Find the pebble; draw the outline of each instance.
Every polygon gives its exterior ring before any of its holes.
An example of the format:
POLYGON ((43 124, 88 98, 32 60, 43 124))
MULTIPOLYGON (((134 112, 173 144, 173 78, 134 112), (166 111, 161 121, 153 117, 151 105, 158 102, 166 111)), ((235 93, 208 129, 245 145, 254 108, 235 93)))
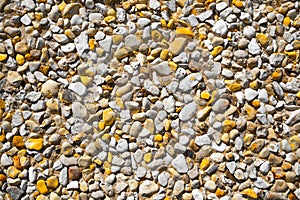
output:
POLYGON ((222 36, 226 36, 227 32, 228 32, 228 28, 224 20, 222 19, 221 19, 216 22, 215 23, 213 26, 212 31, 216 33, 218 35, 222 36))
POLYGON ((41 90, 41 92, 44 96, 49 98, 57 96, 59 88, 59 84, 56 82, 52 80, 48 80, 42 85, 41 90))
POLYGON ((152 181, 147 180, 143 181, 139 187, 140 195, 144 197, 149 197, 155 193, 158 192, 159 188, 158 185, 153 182, 153 181, 152 181))
POLYGON ((187 173, 188 169, 188 168, 185 158, 183 154, 179 154, 172 162, 172 166, 176 169, 177 172, 182 173, 187 173))
POLYGON ((177 39, 176 37, 174 41, 170 43, 169 50, 172 55, 176 56, 180 54, 180 53, 184 51, 184 49, 188 42, 187 38, 182 37, 178 37, 177 39))
POLYGON ((180 111, 179 115, 179 119, 182 121, 186 121, 190 120, 195 116, 197 107, 195 102, 192 102, 184 106, 182 110, 180 111))

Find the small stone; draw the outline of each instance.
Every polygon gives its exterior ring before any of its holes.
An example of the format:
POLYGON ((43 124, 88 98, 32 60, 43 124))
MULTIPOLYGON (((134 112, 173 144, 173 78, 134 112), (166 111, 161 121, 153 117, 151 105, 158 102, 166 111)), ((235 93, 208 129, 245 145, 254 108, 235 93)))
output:
POLYGON ((59 84, 56 82, 52 80, 48 80, 42 85, 41 92, 44 96, 49 98, 57 96, 59 88, 59 84))
POLYGON ((17 178, 17 176, 22 172, 19 170, 14 166, 11 166, 7 168, 7 174, 9 177, 15 179, 13 178, 17 178))
POLYGON ((194 35, 194 34, 191 29, 187 28, 179 27, 177 28, 176 29, 176 35, 180 36, 184 35, 183 36, 193 37, 194 35))
POLYGON ((73 102, 72 105, 72 111, 75 117, 77 117, 81 119, 86 119, 88 116, 88 112, 85 106, 79 102, 73 102))
POLYGON ((253 100, 258 96, 258 92, 250 88, 246 88, 245 91, 245 97, 248 102, 252 101, 253 100))
POLYGON ((182 110, 181 110, 179 114, 179 118, 180 120, 186 122, 184 121, 188 121, 192 119, 196 114, 197 106, 195 102, 194 101, 184 106, 182 110))
POLYGON ((38 180, 36 186, 37 186, 37 190, 42 194, 47 194, 49 191, 46 185, 46 182, 43 180, 38 180))
POLYGON ((23 55, 19 54, 17 54, 16 57, 16 61, 18 65, 23 65, 25 63, 25 59, 23 55))
POLYGON ((222 53, 223 49, 223 47, 221 46, 217 46, 215 47, 214 47, 213 51, 211 53, 212 56, 215 57, 220 54, 222 53))
POLYGON ((7 54, 4 54, 0 53, 0 62, 5 61, 7 58, 8 57, 7 54))
POLYGON ((288 188, 288 187, 285 181, 283 180, 279 180, 281 179, 277 180, 276 180, 274 185, 272 186, 271 190, 277 192, 285 192, 288 188))
POLYGON ((102 117, 105 124, 105 125, 110 126, 114 123, 115 117, 114 111, 110 108, 106 109, 103 111, 103 117, 102 117))
POLYGON ((87 89, 85 85, 83 83, 79 82, 74 82, 76 83, 71 83, 68 88, 69 89, 77 94, 81 96, 86 95, 87 91, 87 89))
POLYGON ((180 89, 185 92, 188 92, 189 91, 199 83, 202 78, 202 74, 200 73, 194 73, 190 74, 184 78, 184 79, 180 81, 179 88, 180 89))
POLYGON ((17 147, 19 149, 21 149, 25 147, 24 141, 22 136, 14 136, 12 141, 13 145, 17 147))
POLYGON ((256 39, 254 38, 253 37, 248 45, 249 53, 254 54, 252 55, 257 55, 261 53, 261 50, 258 44, 257 43, 256 39))
POLYGON ((57 177, 56 176, 52 176, 48 178, 47 179, 46 183, 48 188, 52 189, 56 189, 59 185, 59 182, 57 177))
POLYGON ((300 144, 300 138, 296 135, 292 136, 289 140, 289 143, 293 151, 297 150, 299 148, 300 144))
POLYGON ((115 57, 120 60, 128 56, 129 54, 129 53, 125 48, 122 48, 118 49, 116 52, 115 50, 114 57, 115 57))
POLYGON ((180 180, 178 180, 174 185, 173 190, 173 194, 177 196, 179 195, 184 191, 185 185, 184 181, 180 180))
POLYGON ((256 38, 258 41, 262 46, 266 46, 269 42, 268 36, 264 35, 266 34, 258 33, 256 36, 256 38))
POLYGON ((258 197, 258 196, 254 190, 250 188, 248 188, 244 190, 241 192, 241 194, 246 196, 247 197, 254 198, 252 199, 257 199, 258 197))
POLYGON ((228 28, 224 20, 222 19, 221 19, 217 21, 214 25, 212 29, 214 33, 215 32, 218 35, 222 36, 226 36, 227 32, 228 32, 228 28))
POLYGON ((172 72, 169 66, 168 62, 165 61, 160 63, 159 64, 154 66, 153 68, 159 75, 163 76, 167 76, 171 74, 172 72))
POLYGON ((29 48, 26 43, 22 42, 17 42, 15 46, 15 50, 16 52, 24 55, 25 54, 29 51, 29 48))
POLYGON ((78 180, 80 178, 81 174, 81 170, 76 166, 71 166, 70 168, 69 166, 68 173, 68 178, 71 180, 78 180))
POLYGON ((144 85, 145 90, 150 93, 156 96, 158 96, 160 91, 157 86, 154 85, 152 81, 148 80, 145 80, 144 85))
POLYGON ((140 45, 140 41, 139 40, 135 35, 131 34, 129 35, 125 38, 125 46, 129 47, 134 50, 137 50, 138 49, 140 45))
POLYGON ((63 17, 67 18, 71 18, 75 15, 79 14, 80 4, 78 3, 69 3, 71 4, 67 4, 63 11, 63 17))
POLYGON ((224 113, 227 109, 229 105, 229 101, 226 99, 218 99, 214 104, 212 107, 212 110, 217 113, 224 113))
POLYGON ((157 184, 151 181, 147 180, 146 180, 144 181, 143 181, 139 187, 139 192, 142 197, 150 197, 159 190, 159 188, 157 184))
POLYGON ((205 182, 204 186, 207 190, 211 192, 215 192, 216 188, 217 188, 215 182, 211 180, 209 180, 205 182))
POLYGON ((8 83, 13 86, 18 87, 19 87, 23 79, 21 75, 17 72, 13 71, 8 71, 7 78, 8 83))
POLYGON ((290 115, 288 119, 287 119, 285 123, 288 125, 293 125, 298 122, 300 121, 300 109, 293 111, 290 115))
POLYGON ((183 154, 179 154, 172 162, 172 166, 178 171, 176 172, 183 173, 187 173, 188 169, 188 168, 185 158, 183 154))
POLYGON ((200 168, 202 170, 204 170, 208 168, 210 164, 210 159, 206 157, 202 159, 204 160, 201 161, 200 168))
POLYGON ((10 197, 14 200, 19 200, 25 195, 25 191, 18 187, 14 186, 8 186, 6 189, 6 190, 10 195, 10 197))
POLYGON ((170 45, 169 49, 170 53, 174 55, 175 56, 179 55, 180 53, 184 51, 184 49, 186 46, 188 42, 187 38, 181 37, 176 37, 174 41, 170 43, 170 45))
POLYGON ((243 31, 244 36, 250 40, 251 39, 255 37, 256 31, 252 26, 246 26, 243 31))
POLYGON ((40 151, 43 147, 43 138, 32 138, 28 139, 25 143, 26 148, 31 149, 29 150, 33 150, 40 151))

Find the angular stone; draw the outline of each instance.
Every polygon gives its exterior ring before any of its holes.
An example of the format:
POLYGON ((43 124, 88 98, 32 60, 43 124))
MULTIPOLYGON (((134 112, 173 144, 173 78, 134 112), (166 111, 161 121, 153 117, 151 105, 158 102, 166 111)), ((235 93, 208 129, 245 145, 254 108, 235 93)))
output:
POLYGON ((187 163, 183 154, 179 154, 172 162, 172 166, 178 171, 176 172, 183 173, 187 173, 188 169, 188 167, 187 163))
POLYGON ((175 56, 179 55, 180 53, 184 51, 184 49, 186 46, 188 42, 187 38, 182 37, 178 37, 177 39, 176 37, 174 41, 170 43, 169 51, 175 56))

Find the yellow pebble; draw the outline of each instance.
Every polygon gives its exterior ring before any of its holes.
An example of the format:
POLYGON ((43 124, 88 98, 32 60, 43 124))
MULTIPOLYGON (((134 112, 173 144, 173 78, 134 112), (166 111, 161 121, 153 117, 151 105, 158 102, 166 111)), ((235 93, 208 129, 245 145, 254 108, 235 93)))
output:
POLYGON ((253 189, 249 188, 246 189, 241 192, 241 194, 246 196, 247 197, 254 198, 252 199, 257 199, 258 197, 258 196, 253 189))
POLYGON ((298 91, 296 95, 300 100, 300 91, 298 91))
POLYGON ((42 194, 44 194, 48 193, 48 189, 46 185, 46 182, 43 180, 38 180, 36 186, 37 186, 37 190, 42 194))
POLYGON ((244 138, 244 142, 246 145, 250 145, 254 137, 254 135, 252 134, 245 134, 244 138))
POLYGON ((260 101, 256 99, 252 101, 252 105, 257 108, 260 106, 260 101))
POLYGON ((0 174, 0 181, 6 181, 7 177, 3 174, 0 174))
POLYGON ((93 81, 94 80, 90 77, 86 76, 80 76, 80 79, 82 83, 86 86, 90 85, 93 81))
POLYGON ((202 91, 200 95, 201 98, 207 100, 209 100, 210 96, 210 93, 207 91, 202 91))
POLYGON ((17 147, 19 149, 24 148, 25 147, 24 143, 23 138, 22 136, 14 136, 12 141, 13 145, 17 147))
POLYGON ((95 49, 95 40, 94 39, 90 39, 89 42, 89 46, 92 51, 95 49))
POLYGON ((262 33, 258 33, 256 37, 256 38, 262 46, 263 46, 267 45, 269 41, 268 36, 266 36, 266 35, 262 33))
POLYGON ((130 1, 126 1, 122 3, 122 5, 123 9, 128 10, 131 8, 131 4, 130 1))
POLYGON ((25 63, 25 59, 23 55, 19 54, 17 54, 16 59, 16 60, 18 64, 19 65, 23 65, 25 63))
POLYGON ((157 142, 162 142, 163 140, 163 136, 159 134, 156 134, 154 137, 154 141, 157 142))
POLYGON ((167 25, 168 30, 169 29, 173 29, 174 25, 175 25, 175 21, 172 19, 170 19, 167 25))
POLYGON ((175 62, 171 61, 169 63, 170 70, 171 69, 174 71, 176 71, 178 66, 175 62))
POLYGON ((28 139, 25 143, 26 148, 31 150, 35 150, 39 151, 40 150, 43 148, 43 138, 32 138, 28 139))
POLYGON ((206 157, 202 159, 204 160, 201 161, 200 168, 202 170, 204 170, 208 168, 210 164, 210 159, 206 157))
POLYGON ((8 57, 7 54, 0 54, 0 62, 3 61, 5 61, 7 58, 8 57))
POLYGON ((67 4, 63 1, 58 5, 58 9, 61 11, 63 11, 66 5, 67 4))
POLYGON ((258 89, 259 85, 258 86, 258 82, 259 81, 256 80, 252 81, 249 85, 250 88, 256 90, 258 89))
POLYGON ((108 162, 104 162, 104 169, 106 174, 109 175, 111 174, 111 167, 109 163, 108 162))
POLYGON ((215 191, 216 196, 220 198, 221 197, 225 195, 225 191, 219 188, 217 188, 216 193, 215 191))
POLYGON ((178 27, 176 30, 176 35, 184 35, 189 37, 193 37, 194 35, 194 34, 191 29, 187 28, 178 27))
POLYGON ((59 185, 59 182, 57 177, 56 176, 52 176, 48 178, 46 182, 47 183, 47 187, 52 189, 56 189, 59 185))
POLYGON ((167 24, 165 20, 163 19, 160 20, 162 27, 163 28, 167 28, 167 24))
POLYGON ((109 143, 111 138, 111 137, 108 133, 104 133, 106 134, 103 134, 102 139, 104 142, 109 143))
POLYGON ((245 110, 247 114, 248 120, 252 120, 256 118, 256 112, 257 114, 256 110, 257 109, 255 109, 251 106, 247 104, 245 104, 245 110))
POLYGON ((125 38, 121 35, 114 35, 113 38, 113 44, 116 44, 117 45, 121 43, 124 39, 125 38))
POLYGON ((4 142, 5 138, 5 135, 3 129, 2 132, 0 135, 0 142, 4 142))
POLYGON ((147 153, 145 154, 144 155, 144 161, 147 163, 151 162, 152 158, 152 153, 147 153))
POLYGON ((76 37, 76 36, 72 31, 71 29, 67 29, 65 30, 65 34, 68 38, 73 39, 77 38, 76 37))
POLYGON ((221 46, 218 46, 214 47, 213 51, 211 53, 212 56, 215 57, 220 54, 223 50, 223 47, 221 46))
POLYGON ((292 59, 296 59, 298 55, 298 51, 292 51, 290 52, 285 52, 286 55, 292 59))
POLYGON ((17 177, 21 172, 22 171, 18 170, 16 166, 12 166, 8 167, 7 171, 7 175, 11 178, 13 178, 13 179, 17 177))
POLYGON ((5 108, 5 104, 4 100, 0 99, 0 109, 4 109, 5 108))
POLYGON ((105 125, 109 126, 113 124, 115 119, 115 115, 113 110, 110 108, 108 108, 104 110, 103 113, 103 120, 105 125))
POLYGON ((116 15, 116 11, 112 8, 111 8, 107 11, 107 15, 111 16, 115 16, 116 15))
POLYGON ((228 133, 229 132, 235 127, 236 127, 236 122, 232 120, 224 120, 223 125, 223 131, 228 133))
POLYGON ((111 152, 108 152, 107 157, 107 162, 112 162, 113 156, 111 152))
POLYGON ((169 50, 167 49, 163 49, 165 50, 162 50, 160 54, 160 58, 165 61, 168 60, 169 56, 169 50))
POLYGON ((289 140, 289 143, 293 151, 298 149, 300 145, 300 138, 296 135, 292 136, 289 140))
POLYGON ((273 80, 277 80, 277 81, 281 80, 281 79, 283 75, 282 69, 278 68, 273 72, 272 77, 273 80))
POLYGON ((283 23, 285 26, 289 26, 291 21, 289 17, 288 16, 284 18, 283 23))
POLYGON ((241 0, 233 0, 232 3, 234 5, 239 8, 243 7, 243 4, 241 0))
POLYGON ((104 18, 104 21, 107 23, 111 23, 115 21, 117 19, 113 16, 108 16, 104 18))
POLYGON ((199 34, 199 40, 204 40, 208 37, 207 36, 206 34, 199 34))
POLYGON ((234 83, 232 84, 228 84, 227 86, 230 91, 235 92, 240 91, 242 89, 242 85, 238 83, 234 83))

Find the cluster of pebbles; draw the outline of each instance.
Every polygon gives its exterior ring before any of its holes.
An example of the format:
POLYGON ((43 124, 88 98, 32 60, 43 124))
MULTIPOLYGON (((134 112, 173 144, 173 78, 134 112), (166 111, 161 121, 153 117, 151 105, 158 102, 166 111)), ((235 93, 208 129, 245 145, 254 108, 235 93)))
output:
POLYGON ((148 0, 111 1, 89 0, 0 0, 0 91, 0 199, 26 200, 113 199, 197 200, 208 199, 234 200, 247 199, 293 200, 300 199, 300 123, 300 81, 299 73, 300 27, 299 2, 284 0, 278 1, 246 0, 148 0))

